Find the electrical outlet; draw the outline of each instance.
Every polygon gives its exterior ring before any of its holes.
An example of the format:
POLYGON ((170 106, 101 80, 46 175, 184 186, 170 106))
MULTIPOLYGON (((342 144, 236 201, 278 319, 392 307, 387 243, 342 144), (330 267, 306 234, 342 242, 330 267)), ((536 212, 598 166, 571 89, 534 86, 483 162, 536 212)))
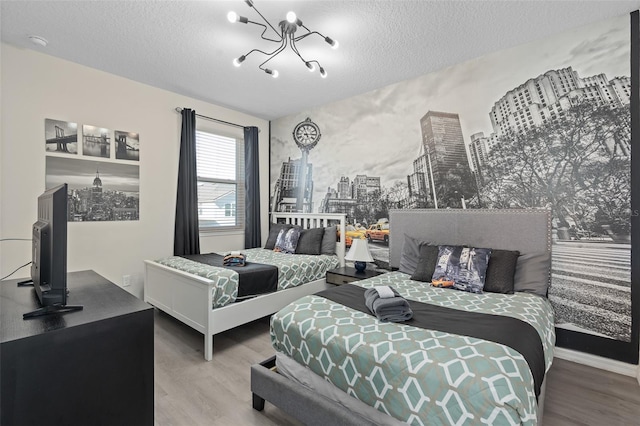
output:
POLYGON ((122 279, 123 287, 127 287, 131 285, 131 275, 123 275, 122 279))

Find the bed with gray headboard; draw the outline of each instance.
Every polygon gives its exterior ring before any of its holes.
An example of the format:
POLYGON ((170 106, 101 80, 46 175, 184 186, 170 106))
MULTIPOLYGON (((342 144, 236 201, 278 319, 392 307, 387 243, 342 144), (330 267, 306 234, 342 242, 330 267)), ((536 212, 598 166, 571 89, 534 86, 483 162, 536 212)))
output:
POLYGON ((518 251, 513 294, 475 293, 433 287, 401 271, 395 271, 354 283, 359 290, 344 285, 326 291, 358 294, 364 288, 390 284, 415 307, 461 316, 452 321, 480 323, 487 317, 502 317, 494 328, 509 335, 520 334, 509 327, 516 325, 528 334, 518 346, 498 340, 479 338, 474 334, 451 332, 441 328, 430 329, 406 324, 382 322, 364 311, 357 311, 349 304, 336 302, 334 296, 324 292, 302 298, 275 314, 272 320, 272 343, 276 352, 276 357, 251 367, 251 385, 255 410, 263 409, 265 399, 307 424, 495 424, 500 423, 541 424, 544 399, 544 375, 551 365, 555 340, 552 308, 545 296, 549 280, 551 241, 551 218, 549 210, 426 210, 397 210, 390 213, 390 265, 392 269, 400 268, 407 256, 406 236, 435 246, 450 245, 493 249, 492 253, 499 251, 518 251), (548 263, 543 269, 539 261, 530 269, 531 259, 545 257, 548 263), (524 346, 535 347, 537 362, 524 346), (533 288, 517 286, 534 279, 533 288))

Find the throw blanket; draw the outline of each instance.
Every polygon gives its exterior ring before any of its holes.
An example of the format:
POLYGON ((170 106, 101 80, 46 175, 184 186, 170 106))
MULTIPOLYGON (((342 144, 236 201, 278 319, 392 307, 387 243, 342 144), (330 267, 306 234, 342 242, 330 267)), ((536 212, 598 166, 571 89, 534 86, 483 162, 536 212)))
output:
POLYGON ((412 318, 413 314, 407 300, 402 297, 395 289, 389 286, 379 286, 365 290, 364 294, 366 307, 381 321, 398 322, 406 321, 412 318))
POLYGON ((240 268, 233 266, 226 266, 224 263, 224 257, 215 253, 192 255, 182 255, 183 258, 213 266, 234 270, 239 276, 237 298, 238 298, 273 292, 277 291, 278 279, 278 269, 276 266, 250 262, 246 262, 244 267, 240 268))
MULTIPOLYGON (((413 318, 403 323, 410 326, 434 330, 482 339, 494 342, 510 347, 520 353, 528 363, 534 379, 535 395, 539 395, 545 371, 544 351, 540 337, 535 328, 525 322, 515 318, 496 315, 465 311, 408 300, 410 306, 413 312, 413 318)), ((356 285, 344 284, 321 292, 316 295, 368 314, 370 313, 365 303, 365 289, 356 285)))

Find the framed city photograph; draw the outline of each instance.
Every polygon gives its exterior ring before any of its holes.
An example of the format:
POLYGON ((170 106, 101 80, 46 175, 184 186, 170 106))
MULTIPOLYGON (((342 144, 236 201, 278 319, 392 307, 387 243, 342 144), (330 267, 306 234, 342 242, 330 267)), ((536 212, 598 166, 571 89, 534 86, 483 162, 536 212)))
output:
POLYGON ((56 156, 46 156, 46 188, 51 188, 64 183, 68 183, 68 220, 74 222, 97 221, 118 221, 139 220, 139 165, 126 164, 104 161, 56 156))

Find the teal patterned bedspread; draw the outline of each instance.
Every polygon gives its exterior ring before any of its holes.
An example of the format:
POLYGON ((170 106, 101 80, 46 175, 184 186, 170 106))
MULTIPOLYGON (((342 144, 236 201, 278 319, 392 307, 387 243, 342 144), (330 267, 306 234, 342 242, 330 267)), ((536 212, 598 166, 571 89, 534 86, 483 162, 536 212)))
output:
MULTIPOLYGON (((490 341, 408 326, 400 323, 382 323, 373 316, 311 294, 302 298, 274 314, 271 323, 271 340, 274 348, 304 365, 348 394, 395 418, 413 425, 519 425, 535 425, 537 421, 537 405, 532 374, 524 357, 511 348, 490 341)), ((406 299, 469 311, 510 316, 527 322, 537 330, 543 343, 546 371, 551 367, 555 342, 554 315, 550 303, 541 297, 523 292, 510 295, 490 293, 475 294, 449 289, 433 288, 424 283, 410 280, 407 274, 392 272, 354 283, 366 288, 378 285, 391 285, 406 299)))
MULTIPOLYGON (((241 250, 246 256, 246 261, 273 265, 278 267, 278 291, 294 287, 323 278, 328 270, 339 266, 338 256, 332 255, 321 255, 287 254, 261 248, 241 250)), ((227 305, 236 301, 238 289, 238 273, 231 269, 211 266, 177 256, 173 256, 156 260, 155 262, 166 266, 209 279, 215 282, 213 289, 213 309, 227 305)))

